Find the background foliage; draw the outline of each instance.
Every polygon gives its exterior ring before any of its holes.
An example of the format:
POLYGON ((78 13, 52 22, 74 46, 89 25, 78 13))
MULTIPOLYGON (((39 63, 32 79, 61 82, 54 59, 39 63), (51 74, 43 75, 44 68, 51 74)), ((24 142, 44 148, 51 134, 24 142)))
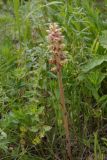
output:
POLYGON ((50 68, 48 61, 50 54, 47 47, 47 35, 46 31, 50 22, 57 22, 61 26, 65 40, 65 44, 67 52, 68 63, 64 66, 63 73, 63 80, 64 84, 66 105, 68 110, 69 116, 73 158, 75 160, 87 160, 91 159, 98 160, 103 160, 107 154, 107 72, 107 21, 106 10, 107 1, 85 0, 63 0, 59 1, 47 0, 4 0, 0 2, 0 159, 7 160, 13 159, 24 160, 30 159, 45 160, 53 160, 57 159, 66 160, 67 157, 64 145, 65 141, 64 133, 62 125, 62 121, 59 100, 59 93, 56 74, 50 72, 50 68))

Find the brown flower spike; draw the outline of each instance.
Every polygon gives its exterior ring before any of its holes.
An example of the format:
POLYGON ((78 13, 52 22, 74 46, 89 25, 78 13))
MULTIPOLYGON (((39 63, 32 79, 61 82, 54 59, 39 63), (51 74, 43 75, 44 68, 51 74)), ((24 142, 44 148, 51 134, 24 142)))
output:
POLYGON ((51 71, 56 72, 57 72, 58 80, 59 83, 60 97, 61 108, 63 116, 63 121, 66 137, 66 147, 69 160, 73 159, 71 157, 71 148, 70 135, 68 119, 68 115, 67 110, 65 105, 64 92, 62 80, 62 70, 61 72, 63 64, 67 63, 66 62, 66 58, 64 52, 64 46, 65 46, 63 42, 64 37, 62 35, 61 30, 56 23, 52 23, 54 24, 50 24, 49 28, 48 33, 49 49, 51 53, 52 51, 52 59, 49 60, 50 65, 51 64, 52 64, 56 65, 52 68, 51 67, 51 71))

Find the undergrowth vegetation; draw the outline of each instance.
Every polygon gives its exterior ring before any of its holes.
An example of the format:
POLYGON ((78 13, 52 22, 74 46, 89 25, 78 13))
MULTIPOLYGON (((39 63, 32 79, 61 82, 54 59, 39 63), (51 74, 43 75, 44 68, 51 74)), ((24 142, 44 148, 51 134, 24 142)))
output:
POLYGON ((107 7, 107 1, 89 0, 62 0, 58 1, 48 0, 0 0, 0 160, 68 160, 66 144, 66 136, 63 124, 63 114, 61 110, 60 97, 57 74, 55 72, 51 72, 51 66, 48 62, 51 56, 50 50, 48 47, 47 33, 50 23, 57 23, 64 37, 64 41, 67 63, 63 65, 62 74, 63 86, 64 88, 65 104, 68 114, 70 137, 72 156, 72 160, 105 160, 107 157, 107 7))

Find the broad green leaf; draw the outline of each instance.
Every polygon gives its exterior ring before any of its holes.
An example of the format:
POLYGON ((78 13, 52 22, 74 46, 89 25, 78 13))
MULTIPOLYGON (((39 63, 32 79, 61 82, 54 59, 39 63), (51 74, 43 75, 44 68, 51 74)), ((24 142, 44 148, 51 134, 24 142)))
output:
POLYGON ((102 35, 100 37, 100 43, 103 48, 107 49, 107 30, 103 30, 105 31, 102 31, 102 35))
POLYGON ((101 55, 103 56, 99 56, 92 59, 85 65, 82 67, 82 71, 83 73, 87 73, 93 69, 101 65, 102 63, 107 62, 107 55, 101 55))

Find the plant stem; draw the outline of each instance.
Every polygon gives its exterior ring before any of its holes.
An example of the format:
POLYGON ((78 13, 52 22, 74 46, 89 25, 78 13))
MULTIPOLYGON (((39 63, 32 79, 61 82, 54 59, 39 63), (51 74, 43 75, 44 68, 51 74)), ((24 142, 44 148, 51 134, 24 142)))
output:
POLYGON ((72 159, 71 154, 72 156, 71 151, 70 134, 69 127, 68 119, 68 115, 67 110, 65 104, 64 92, 62 78, 62 74, 61 67, 59 63, 60 60, 58 56, 56 56, 57 68, 57 73, 59 85, 60 94, 60 98, 61 108, 63 116, 63 120, 64 126, 66 137, 66 146, 67 152, 69 159, 70 160, 72 159))

